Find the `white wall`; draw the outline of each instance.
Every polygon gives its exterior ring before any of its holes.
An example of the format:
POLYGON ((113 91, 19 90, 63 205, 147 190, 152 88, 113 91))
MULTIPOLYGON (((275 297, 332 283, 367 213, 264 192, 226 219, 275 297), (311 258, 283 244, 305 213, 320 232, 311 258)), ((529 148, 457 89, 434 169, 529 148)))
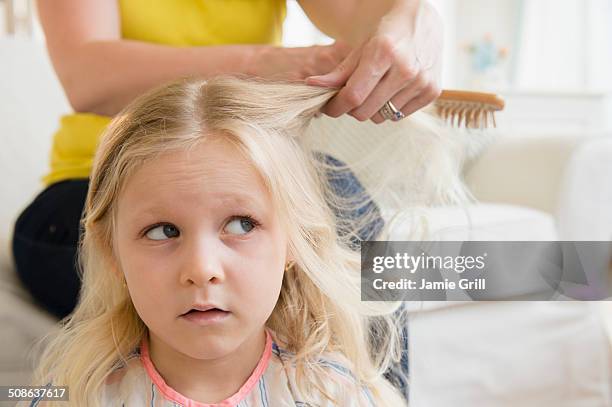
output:
POLYGON ((333 40, 322 33, 312 24, 299 5, 296 0, 287 0, 287 15, 283 27, 283 45, 292 47, 330 44, 333 40))
POLYGON ((456 13, 456 4, 454 0, 431 0, 431 3, 436 7, 444 22, 444 43, 443 60, 442 83, 442 88, 456 88, 457 78, 457 71, 456 67, 457 53, 455 47, 455 41, 457 28, 455 15, 456 13))

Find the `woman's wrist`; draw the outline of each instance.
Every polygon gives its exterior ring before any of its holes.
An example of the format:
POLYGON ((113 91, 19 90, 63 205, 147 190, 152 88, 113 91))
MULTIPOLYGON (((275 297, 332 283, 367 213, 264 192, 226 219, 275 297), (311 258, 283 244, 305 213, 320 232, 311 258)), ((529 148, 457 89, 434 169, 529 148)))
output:
POLYGON ((429 4, 425 1, 412 0, 412 1, 404 0, 406 1, 396 1, 394 5, 382 16, 376 26, 376 31, 381 32, 392 33, 396 35, 398 40, 402 38, 413 38, 417 33, 418 25, 422 20, 429 21, 430 17, 428 8, 429 4))
POLYGON ((248 51, 244 50, 248 55, 245 61, 244 72, 247 75, 251 77, 265 77, 264 62, 265 61, 275 57, 277 53, 277 47, 269 45, 255 45, 248 47, 248 51))
POLYGON ((303 80, 308 76, 307 73, 311 71, 312 60, 314 56, 315 47, 293 47, 263 46, 255 49, 254 53, 248 68, 248 75, 255 76, 271 79, 286 80, 303 80))

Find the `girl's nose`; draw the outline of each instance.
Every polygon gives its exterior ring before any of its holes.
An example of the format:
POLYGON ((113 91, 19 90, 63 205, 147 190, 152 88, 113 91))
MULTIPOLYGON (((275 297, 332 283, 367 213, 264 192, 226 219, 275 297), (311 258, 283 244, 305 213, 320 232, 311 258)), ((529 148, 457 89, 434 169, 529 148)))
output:
POLYGON ((221 258, 221 248, 216 246, 211 240, 206 241, 194 242, 194 244, 186 248, 184 255, 184 260, 181 267, 181 284, 193 284, 202 287, 209 283, 219 283, 224 281, 224 275, 221 258))

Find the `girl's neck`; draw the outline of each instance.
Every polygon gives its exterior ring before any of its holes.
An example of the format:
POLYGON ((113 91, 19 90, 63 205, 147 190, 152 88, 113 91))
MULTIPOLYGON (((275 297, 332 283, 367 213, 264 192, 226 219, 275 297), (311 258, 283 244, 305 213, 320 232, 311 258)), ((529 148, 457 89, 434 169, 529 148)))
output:
POLYGON ((233 352, 220 358, 208 360, 195 359, 177 351, 152 334, 143 341, 144 346, 143 360, 150 376, 158 376, 152 378, 164 393, 173 398, 179 398, 184 397, 204 403, 216 403, 249 391, 245 388, 255 384, 265 369, 269 356, 269 351, 271 346, 269 334, 263 329, 248 338, 233 352), (147 358, 150 366, 147 367, 147 358))

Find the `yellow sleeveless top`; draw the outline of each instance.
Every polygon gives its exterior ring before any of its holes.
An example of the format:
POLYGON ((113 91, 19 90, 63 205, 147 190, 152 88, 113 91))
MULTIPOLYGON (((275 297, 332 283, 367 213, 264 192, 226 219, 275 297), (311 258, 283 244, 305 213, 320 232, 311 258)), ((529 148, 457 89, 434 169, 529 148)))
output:
MULTIPOLYGON (((286 0, 159 0, 155 1, 141 0, 120 0, 122 38, 175 46, 200 46, 230 44, 281 44, 282 24, 286 14, 286 0)), ((110 121, 110 117, 84 113, 77 113, 62 116, 59 129, 54 136, 50 160, 50 173, 41 179, 47 185, 63 180, 89 177, 95 152, 100 136, 110 121)))

